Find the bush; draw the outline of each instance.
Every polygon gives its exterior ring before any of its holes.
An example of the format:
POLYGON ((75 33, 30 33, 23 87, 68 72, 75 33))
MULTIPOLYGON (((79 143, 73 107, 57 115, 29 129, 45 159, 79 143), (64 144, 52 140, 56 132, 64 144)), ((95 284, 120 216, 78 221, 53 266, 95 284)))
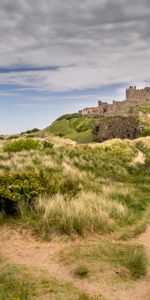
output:
POLYGON ((38 150, 40 146, 40 142, 36 140, 30 139, 32 138, 29 138, 25 139, 20 139, 16 141, 7 142, 4 146, 3 151, 4 149, 4 152, 10 153, 15 152, 19 152, 25 150, 27 151, 32 150, 38 150))
POLYGON ((53 149, 54 145, 54 144, 46 140, 45 141, 44 140, 42 144, 44 149, 53 149))
POLYGON ((2 177, 1 175, 0 180, 0 211, 4 212, 7 215, 14 215, 19 213, 19 202, 21 201, 25 201, 26 203, 27 204, 31 202, 31 200, 37 196, 42 192, 42 188, 40 183, 39 176, 35 174, 24 174, 18 175, 20 174, 16 175, 6 175, 2 177))
POLYGON ((81 190, 80 181, 78 179, 66 178, 61 185, 60 190, 60 191, 62 194, 66 194, 70 196, 71 198, 75 198, 81 190))
POLYGON ((82 266, 78 266, 74 271, 74 274, 79 277, 82 278, 88 277, 87 276, 89 272, 89 270, 86 266, 80 265, 82 266))
POLYGON ((0 136, 0 140, 5 140, 5 136, 1 135, 0 136))
POLYGON ((25 134, 29 134, 36 133, 40 131, 38 128, 33 128, 33 129, 25 131, 26 132, 21 132, 21 135, 25 134))

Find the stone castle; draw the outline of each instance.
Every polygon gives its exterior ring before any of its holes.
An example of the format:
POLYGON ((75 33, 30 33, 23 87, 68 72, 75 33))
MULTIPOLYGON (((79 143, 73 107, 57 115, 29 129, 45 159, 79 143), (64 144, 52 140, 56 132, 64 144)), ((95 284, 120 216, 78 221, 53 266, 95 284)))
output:
POLYGON ((98 105, 97 107, 93 107, 85 108, 79 111, 80 114, 84 116, 94 117, 103 116, 110 116, 125 115, 138 114, 136 107, 138 105, 150 105, 150 87, 146 87, 142 89, 137 89, 136 86, 130 86, 130 87, 126 89, 126 99, 122 101, 115 101, 115 100, 110 104, 106 102, 98 101, 98 105))

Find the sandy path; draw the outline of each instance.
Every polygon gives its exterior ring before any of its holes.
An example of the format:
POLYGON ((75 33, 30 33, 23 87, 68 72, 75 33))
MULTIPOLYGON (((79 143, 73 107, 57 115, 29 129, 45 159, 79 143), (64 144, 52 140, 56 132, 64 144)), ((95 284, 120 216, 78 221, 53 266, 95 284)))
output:
POLYGON ((138 152, 137 156, 134 161, 136 163, 142 164, 141 165, 145 163, 145 157, 143 153, 143 151, 142 153, 139 149, 138 152))
POLYGON ((144 165, 145 163, 145 156, 143 152, 139 150, 138 149, 138 153, 135 159, 134 160, 135 163, 140 163, 138 164, 144 165))
MULTIPOLYGON (((48 271, 49 275, 56 278, 62 282, 62 281, 66 282, 70 282, 82 291, 87 293, 91 295, 102 295, 102 290, 100 284, 94 284, 87 281, 86 279, 80 280, 72 276, 70 270, 62 266, 59 262, 59 253, 68 245, 74 243, 70 241, 62 241, 61 239, 57 238, 50 242, 42 242, 35 239, 27 232, 25 230, 21 232, 21 231, 15 228, 13 229, 8 226, 3 226, 0 230, 0 254, 8 258, 11 263, 21 264, 26 266, 30 268, 37 268, 48 271)), ((108 287, 104 285, 104 290, 108 287)))
MULTIPOLYGON (((150 274, 148 274, 147 278, 136 282, 132 287, 121 290, 117 287, 112 286, 107 284, 107 278, 100 284, 93 282, 91 282, 87 279, 78 279, 73 276, 68 268, 60 264, 58 259, 60 251, 69 245, 76 243, 71 241, 64 241, 59 238, 55 238, 50 242, 42 242, 35 239, 27 232, 24 230, 20 231, 19 229, 14 228, 10 228, 10 226, 4 226, 0 228, 0 254, 8 258, 12 263, 21 264, 25 265, 30 268, 35 267, 40 269, 47 270, 50 275, 55 277, 62 282, 62 281, 71 282, 77 287, 81 290, 92 295, 103 295, 110 300, 127 300, 131 298, 133 300, 150 300, 150 274)), ((150 258, 150 227, 146 232, 139 237, 136 241, 145 245, 147 252, 150 258)), ((77 241, 78 244, 81 241, 77 241)))

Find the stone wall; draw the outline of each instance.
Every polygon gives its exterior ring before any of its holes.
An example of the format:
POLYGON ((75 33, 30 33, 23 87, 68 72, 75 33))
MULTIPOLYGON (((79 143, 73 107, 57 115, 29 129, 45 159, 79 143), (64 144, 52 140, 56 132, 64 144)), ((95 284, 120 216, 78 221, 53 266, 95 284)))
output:
POLYGON ((97 125, 95 129, 95 140, 98 142, 102 142, 109 139, 117 138, 126 139, 124 138, 133 139, 139 137, 143 129, 143 128, 140 124, 138 118, 133 116, 129 116, 125 117, 121 116, 111 116, 105 117, 100 117, 97 123, 97 125))
POLYGON ((146 87, 143 89, 136 89, 136 87, 128 87, 130 88, 126 89, 126 99, 131 101, 134 100, 140 100, 140 102, 145 101, 143 102, 148 101, 150 102, 150 87, 146 87))
POLYGON ((138 105, 150 105, 150 87, 147 87, 143 89, 136 89, 136 87, 129 87, 126 91, 126 99, 122 101, 114 101, 110 104, 106 102, 98 101, 98 106, 96 107, 91 107, 82 109, 84 110, 79 111, 80 114, 85 116, 97 116, 114 114, 114 116, 119 114, 122 115, 125 113, 129 113, 127 114, 129 115, 133 113, 136 114, 136 109, 134 108, 138 105))

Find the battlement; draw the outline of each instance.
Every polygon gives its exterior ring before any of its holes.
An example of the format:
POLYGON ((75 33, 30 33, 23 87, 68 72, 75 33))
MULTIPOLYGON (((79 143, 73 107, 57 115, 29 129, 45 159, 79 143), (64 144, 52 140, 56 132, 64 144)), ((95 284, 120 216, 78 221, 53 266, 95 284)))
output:
POLYGON ((146 87, 142 89, 137 89, 136 86, 132 87, 134 86, 130 86, 130 87, 126 89, 126 100, 132 101, 133 100, 139 100, 140 102, 145 101, 150 101, 150 87, 146 87))
POLYGON ((142 89, 137 89, 136 86, 130 86, 130 87, 126 89, 126 99, 122 101, 118 101, 112 100, 114 101, 110 104, 106 102, 100 101, 98 101, 98 105, 97 107, 93 107, 85 108, 79 112, 82 115, 91 116, 95 117, 103 115, 107 116, 112 115, 126 115, 126 114, 130 115, 137 114, 137 112, 135 108, 137 105, 150 105, 150 87, 146 87, 142 89))

